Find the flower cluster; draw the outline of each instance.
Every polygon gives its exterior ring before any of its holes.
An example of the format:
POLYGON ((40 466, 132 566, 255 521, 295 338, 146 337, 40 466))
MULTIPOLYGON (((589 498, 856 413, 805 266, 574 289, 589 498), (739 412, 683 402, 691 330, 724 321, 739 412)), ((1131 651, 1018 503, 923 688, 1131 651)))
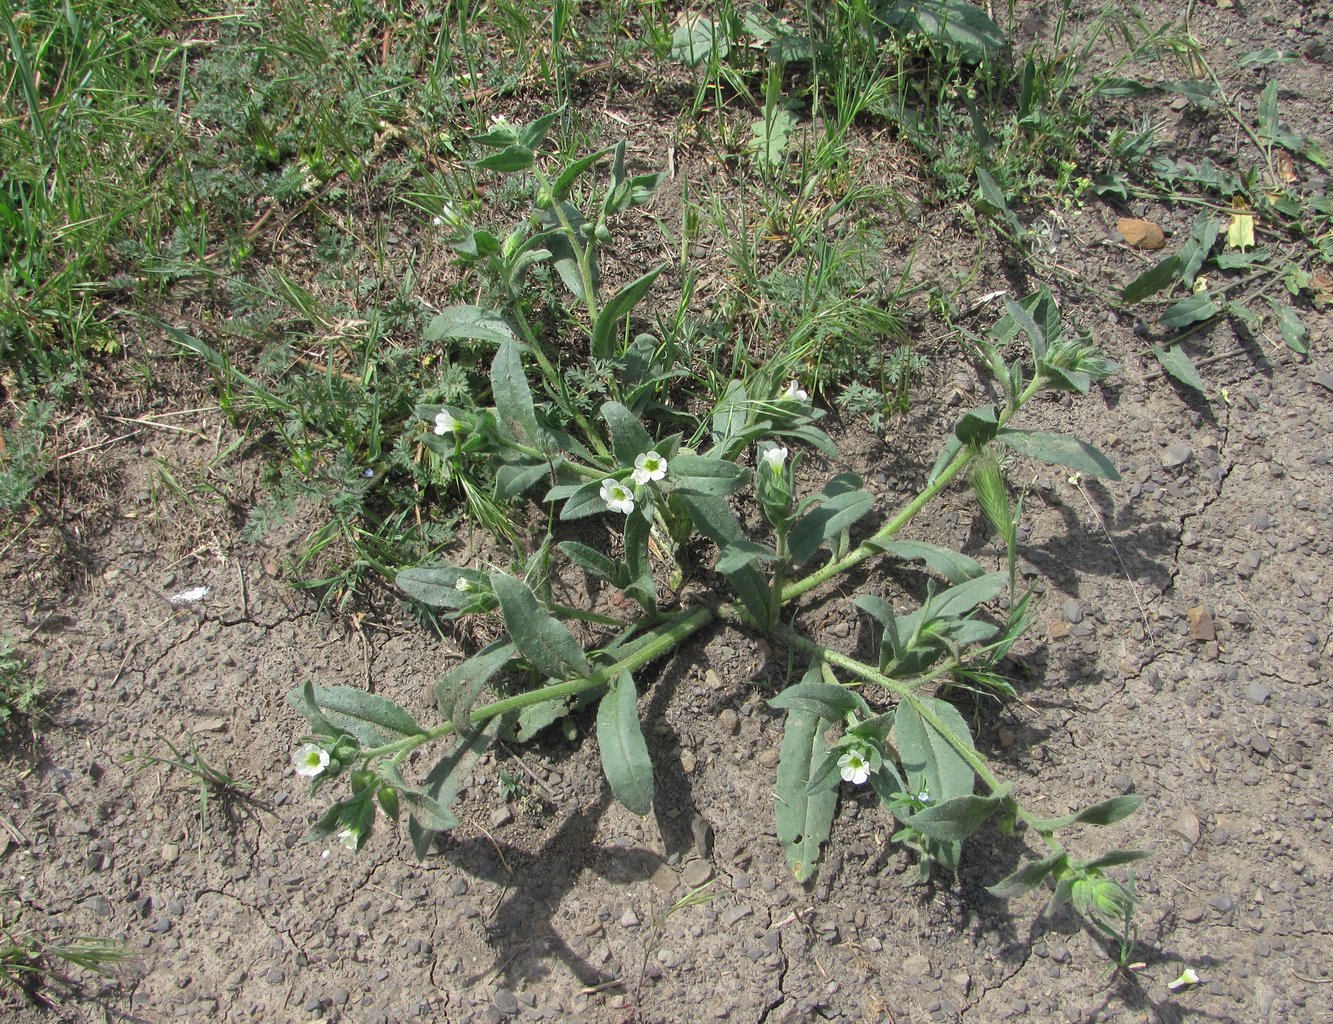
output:
MULTIPOLYGON (((630 476, 632 483, 640 487, 665 479, 668 468, 668 460, 655 451, 649 451, 636 457, 630 476)), ((636 502, 635 491, 623 482, 613 479, 607 479, 602 484, 599 493, 608 510, 628 515, 634 511, 636 502)))

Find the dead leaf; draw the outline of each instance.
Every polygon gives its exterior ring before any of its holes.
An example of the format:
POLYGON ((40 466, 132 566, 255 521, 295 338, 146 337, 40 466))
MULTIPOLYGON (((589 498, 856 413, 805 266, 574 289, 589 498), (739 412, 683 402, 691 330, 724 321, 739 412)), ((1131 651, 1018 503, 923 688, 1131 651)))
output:
POLYGON ((1278 180, 1285 183, 1293 183, 1299 181, 1299 176, 1296 172, 1293 157, 1285 151, 1278 151, 1276 161, 1276 169, 1278 180))
POLYGON ((1231 10, 1234 6, 1234 0, 1217 0, 1217 8, 1223 10, 1231 10))
POLYGON ((1311 284, 1314 290, 1313 303, 1316 308, 1321 310, 1333 304, 1333 275, 1326 271, 1318 270, 1312 276, 1311 284))
POLYGON ((1186 613, 1190 631, 1193 639, 1206 642, 1215 640, 1215 630, 1213 614, 1211 608, 1204 606, 1196 606, 1189 609, 1186 613))
POLYGON ((1238 196, 1233 199, 1231 220, 1228 230, 1228 246, 1243 249, 1255 246, 1254 216, 1248 209, 1243 199, 1238 196))
POLYGON ((1117 225, 1118 231, 1131 247, 1147 250, 1157 250, 1165 247, 1165 236, 1162 228, 1153 222, 1136 218, 1119 218, 1117 225))

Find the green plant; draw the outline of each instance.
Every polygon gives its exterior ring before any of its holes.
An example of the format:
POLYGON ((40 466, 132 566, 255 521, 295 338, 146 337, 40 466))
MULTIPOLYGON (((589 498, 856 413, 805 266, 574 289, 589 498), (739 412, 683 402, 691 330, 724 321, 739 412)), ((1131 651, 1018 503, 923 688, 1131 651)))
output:
POLYGON ((171 756, 143 755, 136 760, 145 765, 158 765, 179 770, 192 779, 198 790, 200 829, 198 842, 202 847, 204 834, 207 830, 210 803, 216 801, 223 806, 225 815, 230 819, 238 803, 251 802, 252 785, 240 781, 209 763, 191 740, 187 751, 182 751, 170 741, 163 740, 171 756))
POLYGON ((603 770, 615 796, 634 813, 647 814, 653 802, 653 766, 639 720, 636 675, 715 622, 727 622, 784 645, 807 670, 769 702, 785 716, 775 802, 778 835, 796 878, 808 879, 830 834, 841 783, 870 784, 898 823, 896 839, 917 852, 923 876, 957 867, 964 841, 991 818, 1008 834, 1025 827, 1046 849, 991 889, 1010 897, 1053 878, 1059 896, 1090 916, 1116 916, 1133 898, 1103 870, 1145 855, 1121 850, 1083 861, 1070 856, 1057 834, 1072 824, 1110 825, 1134 811, 1138 797, 1117 797, 1058 819, 1041 819, 1025 808, 976 748, 966 719, 945 698, 954 687, 1011 696, 1000 664, 1031 622, 1032 593, 1017 590, 1015 509, 991 451, 997 447, 1112 479, 1117 471, 1098 450, 1075 438, 1014 427, 1011 422, 1043 390, 1085 392, 1115 367, 1063 324, 1049 293, 1007 303, 1002 322, 973 345, 1005 394, 1003 404, 971 410, 960 419, 921 492, 856 543, 852 533, 877 504, 854 474, 838 474, 798 501, 803 445, 836 456, 804 389, 780 365, 731 382, 696 416, 644 372, 670 345, 633 328, 635 309, 664 268, 654 268, 606 295, 600 285, 600 251, 611 242, 610 219, 651 195, 657 175, 629 176, 623 144, 545 170, 538 150, 555 114, 526 125, 497 124, 474 142, 490 150, 478 166, 531 177, 532 218, 502 238, 456 219, 456 246, 485 279, 493 306, 456 306, 439 314, 430 334, 492 347, 489 405, 421 403, 416 439, 459 475, 489 470, 504 501, 532 492, 549 511, 545 535, 512 570, 430 565, 405 569, 395 577, 402 591, 446 617, 494 616, 503 634, 441 678, 435 692, 443 721, 426 727, 385 697, 348 687, 297 686, 288 696, 311 729, 294 760, 315 791, 346 774, 351 790, 324 812, 310 836, 336 835, 355 849, 369 840, 379 810, 406 823, 419 856, 457 822, 450 805, 479 755, 499 737, 519 743, 593 705, 603 770), (870 560, 921 561, 945 582, 928 584, 922 605, 906 615, 878 593, 862 593, 853 602, 870 620, 876 658, 864 662, 808 638, 789 625, 801 597, 870 560), (1007 569, 992 573, 962 553, 897 538, 904 527, 957 479, 970 477, 1009 553, 1007 569), (577 330, 586 354, 617 366, 595 420, 570 399, 560 348, 547 342, 532 318, 528 274, 549 265, 582 309, 557 321, 561 338, 577 330), (700 543, 715 549, 714 569, 730 589, 673 609, 663 599, 661 579, 676 587, 697 570, 700 543), (572 569, 629 599, 609 614, 556 601, 554 578, 572 569), (623 535, 611 553, 561 536, 564 522, 608 515, 623 535), (410 782, 402 772, 412 752, 452 737, 451 746, 424 777, 410 782), (609 158, 610 176, 580 207, 570 200, 575 184, 609 158), (727 499, 746 494, 762 513, 763 526, 745 527, 727 499), (1004 594, 1009 610, 998 622, 984 608, 1004 594), (1005 355, 1020 338, 1027 354, 1005 355))
MULTIPOLYGON (((1326 303, 1333 290, 1333 199, 1300 187, 1299 159, 1327 172, 1331 161, 1316 143, 1285 130, 1280 117, 1277 76, 1271 77, 1261 90, 1253 123, 1226 94, 1200 49, 1191 42, 1182 46, 1194 65, 1204 69, 1205 81, 1161 82, 1156 88, 1181 93, 1206 110, 1220 113, 1237 123, 1251 144, 1257 161, 1234 171, 1208 160, 1188 161, 1159 156, 1151 160, 1147 183, 1134 184, 1119 176, 1101 186, 1104 191, 1120 190, 1124 195, 1164 195, 1202 208, 1179 251, 1164 257, 1124 287, 1118 296, 1125 306, 1150 302, 1161 305, 1156 321, 1162 332, 1151 348, 1164 371, 1177 381, 1201 393, 1206 389, 1196 363, 1183 344, 1225 317, 1249 334, 1273 336, 1298 356, 1309 353, 1309 332, 1299 306, 1326 303)), ((1280 54, 1260 53, 1241 56, 1239 63, 1259 67, 1281 62, 1280 54)), ((1151 152, 1150 138, 1134 148, 1139 158, 1151 152)))
MULTIPOLYGON (((23 928, 18 916, 0 913, 0 981, 21 990, 29 1001, 37 1005, 51 1005, 43 990, 43 984, 54 981, 69 984, 62 972, 67 965, 103 975, 112 966, 134 956, 118 942, 95 936, 75 936, 55 941, 31 928, 23 928)), ((6 891, 0 895, 12 896, 12 891, 6 891)))
POLYGON ((45 683, 31 673, 27 661, 9 637, 2 637, 0 641, 0 730, 6 728, 18 717, 32 713, 38 699, 44 691, 45 683))

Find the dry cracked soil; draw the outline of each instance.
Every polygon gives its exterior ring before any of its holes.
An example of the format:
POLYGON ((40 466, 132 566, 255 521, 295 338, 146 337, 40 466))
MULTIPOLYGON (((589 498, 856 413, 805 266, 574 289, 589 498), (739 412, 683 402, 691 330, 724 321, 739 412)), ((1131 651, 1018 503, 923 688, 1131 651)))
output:
MULTIPOLYGON (((1085 399, 1041 399, 1026 425, 1074 432, 1107 451, 1123 478, 1106 484, 1022 461, 1011 472, 1027 488, 1021 572, 1042 594, 1036 629, 1014 656, 1017 702, 969 707, 980 746, 1033 809, 1053 816, 1117 794, 1140 793, 1144 807, 1125 823, 1074 837, 1075 849, 1152 848, 1137 872, 1139 942, 1131 968, 1116 969, 1115 951, 1070 912, 1046 912, 1046 891, 1004 904, 983 890, 1019 862, 1023 843, 989 832, 967 849, 958 877, 909 887, 916 867, 870 794, 844 793, 827 856, 810 885, 793 882, 772 828, 778 717, 764 697, 786 674, 786 653, 733 628, 717 627, 642 678, 641 710, 657 771, 654 813, 639 820, 610 799, 586 718, 573 737, 492 749, 462 795, 459 828, 421 863, 404 836, 382 826, 361 852, 302 839, 320 808, 289 764, 302 724, 283 697, 300 680, 374 688, 428 717, 433 683, 459 651, 391 604, 330 616, 291 588, 282 568, 294 537, 244 543, 238 529, 259 486, 260 457, 241 444, 229 458, 228 500, 182 500, 153 485, 163 466, 188 479, 236 442, 201 370, 163 354, 155 388, 125 387, 69 425, 59 471, 68 506, 6 541, 0 632, 20 638, 54 698, 29 736, 11 737, 1 766, 0 865, 27 924, 53 934, 122 938, 132 957, 103 977, 76 972, 45 1009, 0 995, 0 1014, 17 1021, 675 1022, 934 1021, 1333 1021, 1333 760, 1329 759, 1330 661, 1333 656, 1333 381, 1329 312, 1310 314, 1311 356, 1298 360, 1276 342, 1219 325, 1208 337, 1205 397, 1162 379, 1133 311, 1114 312, 1067 287, 1056 291, 1067 319, 1089 329, 1124 370, 1085 399), (247 795, 214 797, 201 819, 199 789, 185 772, 143 758, 168 754, 167 740, 254 788, 247 795), (1201 981, 1173 992, 1166 985, 1189 966, 1201 981), (518 781, 503 800, 499 771, 518 781), (201 600, 172 599, 206 586, 201 600)), ((958 410, 994 395, 957 349, 939 349, 905 419, 871 434, 862 422, 834 422, 843 457, 888 503, 914 492, 958 410)), ((1310 45, 1333 30, 1319 4, 1200 5, 1196 32, 1311 53, 1284 74, 1292 119, 1329 144, 1330 72, 1310 45)), ((1116 209, 1095 203, 1063 216, 1053 256, 1087 279, 1120 286, 1148 263, 1115 239, 1116 209)), ((913 533, 997 565, 1001 555, 967 492, 953 492, 913 527, 913 533)), ((825 590, 801 610, 802 625, 831 645, 854 651, 865 628, 845 592, 825 590)), ((942 210, 916 224, 946 264, 960 237, 942 210)), ((1188 232, 1192 211, 1147 203, 1130 212, 1158 220, 1175 240, 1188 232)), ((974 297, 1035 286, 997 265, 969 286, 974 297)), ((1190 124, 1188 110, 1160 107, 1183 141, 1226 129, 1190 124)))

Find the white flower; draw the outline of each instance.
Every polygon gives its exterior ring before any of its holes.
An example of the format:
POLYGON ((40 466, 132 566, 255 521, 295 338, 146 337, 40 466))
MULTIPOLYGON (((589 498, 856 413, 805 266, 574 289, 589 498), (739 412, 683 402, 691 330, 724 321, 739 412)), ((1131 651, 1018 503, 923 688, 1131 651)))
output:
POLYGON ((793 379, 789 383, 785 391, 781 394, 780 398, 786 400, 804 402, 808 402, 809 396, 807 392, 799 386, 799 380, 793 379))
POLYGON ((633 492, 623 484, 609 478, 601 484, 600 496, 605 503, 609 511, 618 512, 628 515, 633 512, 635 505, 633 492))
POLYGON ((359 832, 351 828, 344 828, 337 834, 337 838, 342 845, 351 850, 357 850, 359 841, 359 832))
POLYGON ((635 484, 642 485, 663 479, 667 472, 667 460, 654 450, 636 457, 632 477, 635 484))
POLYGON ((473 583, 466 578, 460 577, 455 584, 456 591, 463 593, 467 593, 473 591, 473 583))
POLYGON ((445 226, 456 227, 461 223, 461 219, 451 204, 446 202, 442 204, 440 213, 432 218, 432 223, 437 227, 445 226))
POLYGON ((331 762, 328 752, 318 745, 311 743, 306 743, 299 747, 293 756, 293 763, 297 774, 304 777, 313 778, 323 773, 331 762))
POLYGON ((1168 989, 1175 991, 1181 988, 1192 986, 1199 983, 1200 979, 1197 973, 1191 968, 1186 968, 1176 979, 1168 983, 1168 989))
POLYGON ((921 804, 929 803, 931 798, 929 792, 923 788, 917 793, 917 799, 921 804))
POLYGON ((443 217, 437 215, 432 218, 432 222, 434 226, 438 227, 442 226, 445 222, 443 217))
POLYGON ((447 411, 442 411, 437 413, 434 419, 434 433, 441 436, 459 431, 462 424, 447 411))
POLYGON ((760 457, 761 464, 769 469, 775 477, 781 476, 789 452, 786 446, 773 446, 764 451, 760 457))
POLYGON ((869 761, 861 750, 849 750, 838 759, 838 766, 843 780, 858 785, 863 784, 871 776, 871 767, 869 761))

